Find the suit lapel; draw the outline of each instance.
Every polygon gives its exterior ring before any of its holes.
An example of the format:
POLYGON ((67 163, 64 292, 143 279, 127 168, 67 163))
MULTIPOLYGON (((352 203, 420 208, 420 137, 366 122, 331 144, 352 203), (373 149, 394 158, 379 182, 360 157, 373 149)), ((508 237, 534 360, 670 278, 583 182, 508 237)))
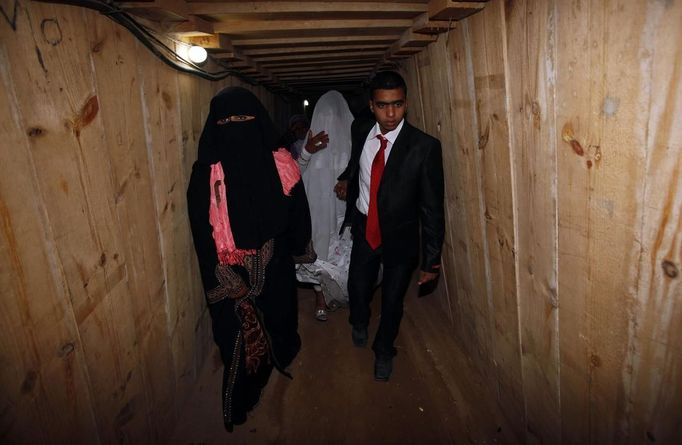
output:
POLYGON ((384 183, 388 183, 394 175, 396 175, 403 160, 406 156, 409 150, 408 142, 410 133, 413 128, 405 121, 401 130, 390 152, 382 177, 379 192, 381 192, 381 187, 384 183))

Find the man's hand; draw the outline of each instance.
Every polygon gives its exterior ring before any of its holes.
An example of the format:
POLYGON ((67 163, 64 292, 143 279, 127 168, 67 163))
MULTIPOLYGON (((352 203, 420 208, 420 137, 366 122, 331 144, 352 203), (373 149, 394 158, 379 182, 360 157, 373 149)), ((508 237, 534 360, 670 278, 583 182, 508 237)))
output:
POLYGON ((438 277, 438 273, 420 271, 420 275, 417 284, 420 285, 434 280, 438 277))
POLYGON ((313 154, 327 147, 329 140, 329 136, 324 130, 320 132, 313 136, 311 130, 308 130, 308 136, 307 141, 305 146, 305 150, 310 153, 313 154))
POLYGON ((334 192, 336 193, 337 198, 344 201, 346 200, 348 181, 346 180, 340 180, 342 181, 338 181, 334 188, 334 192))

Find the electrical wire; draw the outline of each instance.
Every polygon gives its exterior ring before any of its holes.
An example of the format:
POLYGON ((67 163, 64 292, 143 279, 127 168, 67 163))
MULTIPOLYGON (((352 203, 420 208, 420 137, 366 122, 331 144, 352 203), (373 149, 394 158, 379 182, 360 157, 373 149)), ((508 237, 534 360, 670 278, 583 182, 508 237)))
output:
MULTIPOLYGON (((131 15, 109 1, 95 0, 60 0, 60 3, 83 7, 97 11, 125 28, 158 58, 167 65, 176 70, 201 77, 208 80, 217 81, 232 76, 237 77, 252 85, 259 85, 258 81, 236 70, 229 69, 213 72, 207 71, 192 62, 181 57, 177 52, 162 41, 148 28, 134 19, 131 15)), ((264 85, 269 90, 271 89, 264 85)))

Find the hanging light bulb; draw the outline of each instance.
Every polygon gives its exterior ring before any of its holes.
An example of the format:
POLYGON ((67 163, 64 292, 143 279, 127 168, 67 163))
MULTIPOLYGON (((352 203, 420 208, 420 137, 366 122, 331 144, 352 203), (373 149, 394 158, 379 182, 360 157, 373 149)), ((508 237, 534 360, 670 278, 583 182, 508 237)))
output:
POLYGON ((306 98, 303 102, 303 106, 305 107, 309 106, 309 102, 306 98))
POLYGON ((196 64, 200 64, 206 61, 207 57, 207 51, 201 46, 194 45, 189 48, 188 55, 190 61, 196 64))

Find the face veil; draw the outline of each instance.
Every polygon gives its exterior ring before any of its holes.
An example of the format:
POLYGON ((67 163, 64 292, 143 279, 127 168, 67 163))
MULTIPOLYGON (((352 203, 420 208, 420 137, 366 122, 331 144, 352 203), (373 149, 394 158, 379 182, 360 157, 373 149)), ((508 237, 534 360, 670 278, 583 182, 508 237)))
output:
POLYGON ((192 199, 191 193, 210 194, 208 174, 211 165, 220 162, 224 171, 227 194, 227 206, 236 246, 241 249, 258 249, 268 240, 286 230, 287 209, 284 195, 272 152, 277 149, 276 142, 277 132, 267 112, 255 95, 243 88, 230 87, 221 91, 212 99, 209 114, 199 142, 198 158, 193 171, 188 198, 192 199))

